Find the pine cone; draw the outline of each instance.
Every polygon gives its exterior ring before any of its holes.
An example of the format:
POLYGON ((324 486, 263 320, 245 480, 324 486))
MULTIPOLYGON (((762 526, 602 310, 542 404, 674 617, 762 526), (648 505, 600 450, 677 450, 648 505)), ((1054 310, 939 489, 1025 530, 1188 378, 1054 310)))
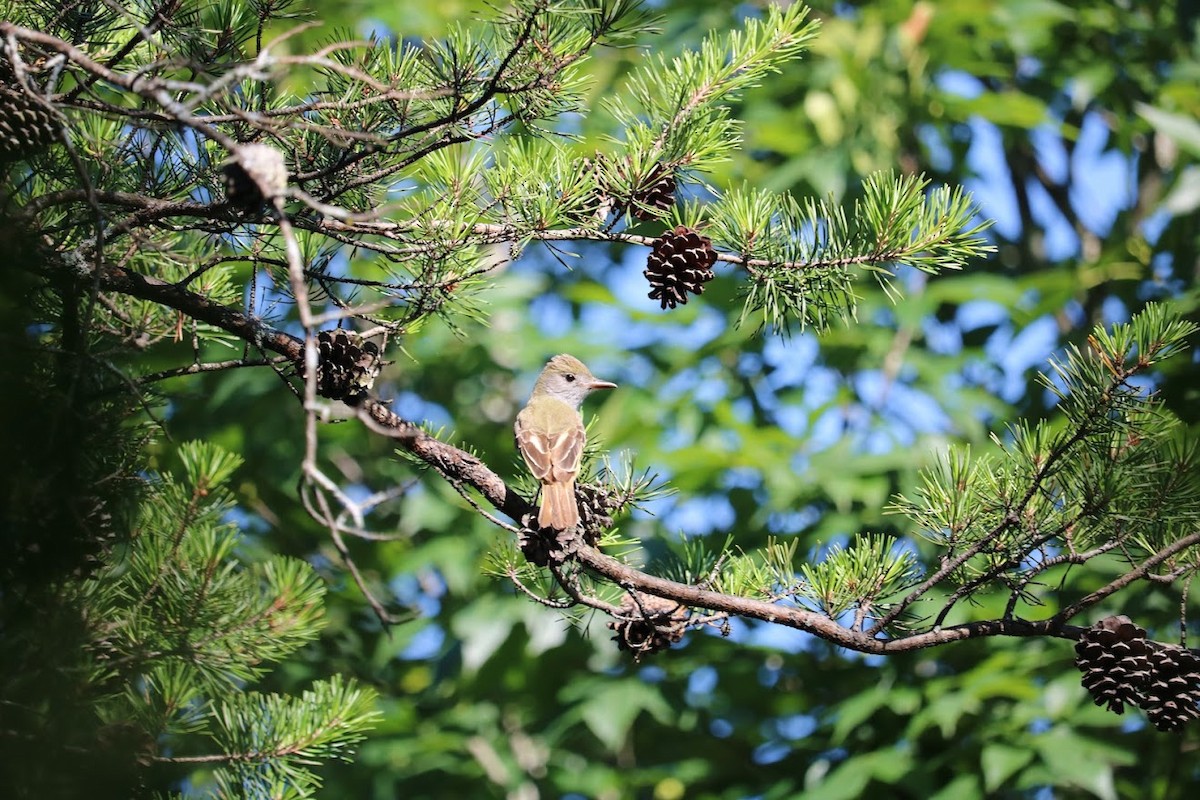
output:
POLYGON ((619 649, 632 652, 635 662, 640 661, 643 656, 664 650, 682 639, 690 612, 688 608, 674 601, 650 595, 641 594, 636 597, 627 593, 622 599, 620 607, 620 617, 606 624, 615 632, 613 639, 617 641, 619 649))
POLYGON ((1149 678, 1149 649, 1145 637, 1145 630, 1135 625, 1126 615, 1105 617, 1081 635, 1075 646, 1076 654, 1075 664, 1083 673, 1082 684, 1091 694, 1096 705, 1107 705, 1108 710, 1123 715, 1125 705, 1141 705, 1142 694, 1149 678))
POLYGON ((661 218, 671 209, 675 202, 676 181, 673 170, 659 162, 635 190, 630 200, 630 211, 634 217, 644 221, 661 218))
MULTIPOLYGON (((379 347, 373 342, 364 342, 358 334, 341 329, 322 331, 317 336, 318 359, 317 394, 322 397, 342 401, 352 406, 359 404, 367 395, 381 369, 379 347)), ((302 358, 296 361, 297 372, 304 378, 304 363, 302 358)))
POLYGON ((1200 717, 1200 657, 1191 651, 1178 647, 1166 647, 1149 653, 1150 678, 1147 685, 1142 706, 1157 729, 1166 732, 1179 732, 1186 723, 1200 717))
POLYGON ((51 110, 43 105, 18 86, 7 83, 0 83, 0 162, 21 159, 29 156, 57 141, 59 128, 57 120, 51 110))
POLYGON ((704 291, 704 284, 715 277, 712 267, 716 260, 716 254, 711 244, 711 240, 684 226, 679 226, 662 234, 652 248, 644 274, 652 288, 648 295, 650 299, 659 299, 662 309, 688 303, 688 293, 699 295, 704 291))
POLYGON ((567 530, 539 529, 536 520, 536 510, 522 521, 522 528, 518 536, 518 546, 527 560, 538 566, 563 563, 574 556, 582 545, 595 546, 602 531, 612 527, 613 521, 609 514, 621 505, 614 491, 604 484, 577 484, 575 488, 577 505, 580 515, 580 524, 567 530))
POLYGON ((283 154, 269 145, 258 143, 248 143, 238 147, 233 158, 223 166, 227 202, 245 212, 257 212, 268 199, 285 191, 288 174, 283 154))
POLYGON ((569 560, 579 549, 581 540, 592 544, 595 537, 588 537, 586 533, 581 535, 581 528, 573 527, 560 531, 551 528, 541 529, 537 528, 536 512, 524 520, 517 538, 518 547, 527 561, 537 566, 559 565, 569 560))
POLYGON ((576 497, 586 542, 590 545, 595 545, 597 533, 612 527, 613 521, 611 514, 621 505, 615 493, 609 486, 602 484, 577 484, 576 489, 576 497))

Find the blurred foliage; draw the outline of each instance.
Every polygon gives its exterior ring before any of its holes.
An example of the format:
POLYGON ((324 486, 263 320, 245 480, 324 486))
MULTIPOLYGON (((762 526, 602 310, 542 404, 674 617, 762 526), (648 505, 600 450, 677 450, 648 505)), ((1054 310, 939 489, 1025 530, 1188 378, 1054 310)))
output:
MULTIPOLYGON (((892 2, 814 4, 823 27, 810 56, 747 94, 734 115, 745 120, 746 147, 717 172, 716 182, 840 198, 871 170, 895 168, 970 187, 996 225, 997 258, 934 280, 904 272, 904 297, 893 306, 881 292, 863 289, 856 323, 816 336, 762 337, 731 325, 735 281, 720 275, 701 300, 666 315, 644 298, 639 256, 619 248, 585 247, 568 270, 536 248, 509 269, 489 296, 491 325, 454 334, 436 327, 405 341, 382 391, 406 415, 446 426, 496 468, 517 469, 508 426, 546 355, 567 350, 622 387, 592 407, 594 438, 668 477, 680 494, 619 523, 643 542, 648 558, 667 558, 681 535, 752 549, 784 536, 810 556, 865 530, 903 533, 904 520, 882 514, 891 494, 913 489, 916 473, 954 441, 988 452, 988 433, 1015 419, 1044 417, 1053 398, 1032 380, 1050 353, 1081 339, 1092 323, 1125 319, 1148 299, 1163 299, 1196 317, 1198 138, 1191 121, 1200 116, 1195 4, 1012 2, 892 2)), ((1093 707, 1079 684, 1068 642, 995 639, 884 659, 851 657, 800 633, 735 623, 731 636, 693 634, 681 646, 639 667, 621 657, 598 622, 577 628, 483 574, 498 534, 438 481, 414 485, 389 518, 401 541, 352 545, 361 568, 420 616, 387 634, 379 630, 324 537, 294 503, 298 416, 278 414, 271 377, 244 372, 172 385, 174 435, 214 437, 246 456, 242 504, 265 522, 254 546, 315 559, 330 582, 330 623, 319 645, 274 678, 285 689, 335 669, 378 688, 385 720, 354 764, 327 773, 330 796, 683 798, 902 797, 1177 797, 1200 778, 1191 759, 1196 733, 1171 738, 1093 707)), ((345 425, 324 431, 331 462, 376 489, 414 477, 381 443, 345 425)), ((665 53, 756 11, 752 3, 659 3, 665 53)), ((459 16, 457 3, 409 3, 362 10, 402 35, 418 32, 432 15, 459 16)), ((1175 412, 1196 421, 1196 361, 1183 359, 1155 378, 1175 412)), ((1119 609, 1168 638, 1180 598, 1151 590, 1119 609)), ((604 52, 592 63, 594 100, 644 56, 636 49, 604 52)), ((599 117, 578 135, 585 155, 606 131, 599 117)), ((1097 563, 1082 589, 1111 579, 1097 563)), ((984 598, 979 617, 1001 613, 984 598)))
MULTIPOLYGON (((434 328, 404 343, 384 390, 405 414, 450 427, 495 467, 517 469, 508 426, 544 356, 568 350, 623 387, 593 409, 595 437, 669 477, 680 495, 619 524, 661 556, 680 533, 760 548, 768 535, 794 537, 808 555, 866 529, 895 531, 902 521, 881 511, 952 440, 989 450, 986 434, 1021 416, 1042 417, 1051 398, 1031 381, 1046 357, 1099 321, 1121 320, 1148 298, 1196 308, 1196 138, 1186 121, 1200 115, 1200 64, 1188 5, 976 1, 815 5, 823 27, 808 58, 748 93, 735 115, 745 120, 746 147, 714 180, 840 198, 870 170, 896 168, 971 187, 997 225, 998 258, 932 281, 910 274, 900 303, 868 290, 854 323, 820 337, 761 338, 731 325, 733 279, 718 277, 701 301, 666 315, 644 299, 637 255, 591 246, 569 271, 533 250, 490 293, 491 326, 459 336, 434 328)), ((800 633, 736 624, 732 642, 701 633, 644 667, 622 660, 599 625, 575 628, 482 575, 497 534, 442 485, 422 482, 405 495, 391 520, 402 541, 354 546, 360 567, 421 615, 387 635, 378 629, 323 536, 295 505, 296 419, 276 413, 271 379, 245 372, 172 386, 177 437, 216 436, 247 457, 242 499, 266 523, 257 546, 316 559, 329 579, 331 622, 318 646, 276 678, 284 688, 335 668, 379 688, 385 720, 355 763, 329 772, 329 796, 586 796, 590 798, 796 798, 1030 796, 1182 796, 1199 776, 1186 756, 1196 732, 1172 739, 1093 707, 1080 687, 1068 642, 996 639, 890 658, 849 657, 800 633)), ((413 479, 379 442, 346 425, 324 431, 332 461, 376 488, 413 479)), ((741 3, 675 1, 659 5, 666 51, 755 10, 741 3)), ((1173 409, 1195 420, 1195 360, 1176 364, 1158 379, 1173 409)), ((385 4, 364 14, 407 36, 438 11, 457 17, 457 5, 411 3, 412 25, 385 4)), ((1169 625, 1178 597, 1149 592, 1121 609, 1146 625, 1169 625)), ((594 98, 644 57, 636 50, 616 50, 594 60, 594 98)), ((583 130, 579 152, 587 154, 604 131, 583 130)), ((1081 591, 1112 577, 1074 576, 1081 591)))
MULTIPOLYGON (((718 188, 748 185, 841 199, 869 172, 889 168, 971 188, 995 226, 996 258, 936 279, 904 271, 899 303, 864 284, 855 323, 821 335, 763 336, 735 326, 737 281, 722 273, 698 301, 665 314, 645 298, 640 252, 589 245, 565 268, 544 249, 532 248, 487 294, 491 322, 454 332, 434 325, 401 342, 379 388, 405 416, 441 425, 510 477, 518 472, 510 424, 546 355, 569 350, 622 388, 591 407, 593 437, 667 477, 680 493, 618 522, 654 558, 669 559, 681 536, 758 549, 773 536, 797 542, 802 557, 826 551, 864 530, 906 534, 904 519, 883 514, 892 494, 913 491, 917 475, 954 441, 987 453, 990 433, 1012 420, 1045 417, 1055 399, 1032 376, 1051 352, 1081 340, 1093 323, 1123 320, 1148 300, 1161 299, 1197 319, 1200 188, 1200 57, 1194 4, 883 0, 813 4, 823 24, 811 55, 746 94, 733 116, 745 119, 746 146, 713 179, 718 188)), ((349 543, 368 580, 415 619, 386 633, 380 629, 329 542, 296 502, 301 410, 280 413, 278 380, 263 370, 172 380, 167 428, 174 441, 202 438, 241 454, 246 464, 235 476, 248 556, 293 555, 310 560, 329 583, 322 637, 264 681, 263 691, 293 692, 334 672, 351 676, 380 693, 383 718, 353 763, 322 770, 329 797, 827 798, 875 797, 1183 797, 1200 778, 1191 752, 1197 733, 1171 738, 1090 705, 1064 641, 995 639, 883 659, 855 657, 794 631, 737 623, 729 636, 698 634, 640 667, 619 655, 599 619, 574 626, 484 574, 499 534, 440 481, 424 482, 380 440, 349 424, 322 429, 327 465, 365 490, 412 484, 374 523, 398 540, 349 543)), ((483 6, 469 2, 313 2, 312 15, 352 29, 423 37, 483 6)), ((680 47, 757 10, 752 2, 664 0, 658 49, 680 47)), ((1194 426, 1200 419, 1198 361, 1180 359, 1155 379, 1173 410, 1194 426)), ((1119 608, 1165 639, 1173 638, 1179 597, 1150 590, 1119 608)), ((632 49, 603 52, 591 63, 593 102, 646 57, 632 49)), ((576 133, 584 156, 610 131, 601 115, 576 133)), ((1096 563, 1075 588, 1099 587, 1120 567, 1096 563)), ((972 612, 987 618, 1003 611, 986 596, 972 612)))

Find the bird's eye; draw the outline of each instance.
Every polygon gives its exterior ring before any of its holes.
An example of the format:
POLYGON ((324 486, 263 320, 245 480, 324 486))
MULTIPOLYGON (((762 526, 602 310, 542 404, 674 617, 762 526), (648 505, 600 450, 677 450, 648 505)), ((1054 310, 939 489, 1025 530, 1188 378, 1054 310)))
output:
POLYGON ((572 374, 565 374, 565 380, 568 382, 573 382, 576 380, 576 376, 572 374))

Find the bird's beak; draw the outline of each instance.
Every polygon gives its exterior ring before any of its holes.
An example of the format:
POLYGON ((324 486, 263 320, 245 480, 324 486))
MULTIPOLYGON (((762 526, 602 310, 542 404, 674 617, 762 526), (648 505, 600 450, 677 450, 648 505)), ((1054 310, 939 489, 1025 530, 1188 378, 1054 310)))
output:
POLYGON ((609 389, 617 388, 617 384, 611 382, 598 380, 593 380, 593 382, 588 385, 588 390, 609 389))

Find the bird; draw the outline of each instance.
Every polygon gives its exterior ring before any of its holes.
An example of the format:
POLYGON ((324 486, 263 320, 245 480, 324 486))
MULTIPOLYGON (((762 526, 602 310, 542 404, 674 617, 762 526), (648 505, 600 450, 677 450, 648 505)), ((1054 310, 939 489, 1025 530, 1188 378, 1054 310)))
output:
POLYGON ((566 530, 579 524, 580 518, 574 488, 586 441, 586 434, 580 410, 583 401, 593 390, 617 388, 615 383, 597 379, 579 359, 567 354, 560 354, 549 359, 539 376, 527 404, 517 415, 514 427, 516 446, 529 469, 542 485, 542 496, 538 519, 538 527, 566 530))

